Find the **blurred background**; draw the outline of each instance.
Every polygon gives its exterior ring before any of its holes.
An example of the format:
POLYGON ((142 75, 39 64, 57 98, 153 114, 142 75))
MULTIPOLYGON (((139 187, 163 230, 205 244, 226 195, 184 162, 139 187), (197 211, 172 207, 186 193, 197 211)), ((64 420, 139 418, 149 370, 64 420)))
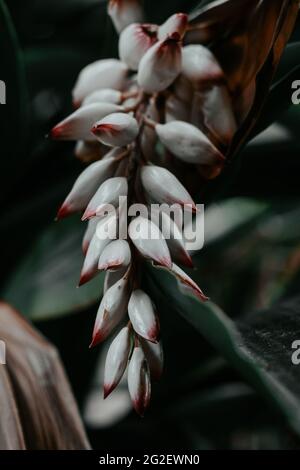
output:
MULTIPOLYGON (((198 200, 206 204, 205 227, 205 248, 194 258, 199 269, 191 275, 222 310, 201 307, 197 313, 194 301, 179 299, 171 280, 161 273, 145 272, 145 281, 156 297, 160 315, 165 356, 165 370, 161 382, 154 386, 151 407, 143 420, 132 411, 125 382, 104 402, 102 398, 103 359, 108 344, 88 350, 98 300, 101 295, 101 278, 76 290, 82 260, 81 240, 85 227, 76 216, 58 223, 54 222, 57 209, 84 165, 73 156, 73 143, 53 142, 45 137, 53 126, 71 111, 71 90, 80 69, 93 60, 117 56, 117 37, 106 11, 106 0, 9 0, 0 0, 0 77, 7 85, 7 104, 0 107, 1 133, 0 185, 1 211, 0 223, 1 243, 0 296, 22 313, 58 348, 92 445, 96 449, 203 449, 226 448, 233 449, 298 448, 300 431, 300 368, 291 363, 291 343, 300 338, 300 197, 299 175, 300 171, 299 106, 292 106, 289 97, 276 91, 267 105, 270 126, 247 145, 229 169, 207 187, 199 187, 198 200)), ((300 74, 300 27, 299 20, 274 81, 286 90, 290 86, 291 72, 300 74)), ((190 12, 200 1, 166 0, 158 4, 145 0, 145 6, 149 21, 159 23, 176 11, 190 12)))

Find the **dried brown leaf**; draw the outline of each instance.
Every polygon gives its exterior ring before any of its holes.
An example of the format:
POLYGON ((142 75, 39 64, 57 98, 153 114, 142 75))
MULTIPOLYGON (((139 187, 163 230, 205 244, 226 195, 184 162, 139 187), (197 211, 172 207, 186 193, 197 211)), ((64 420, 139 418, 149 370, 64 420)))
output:
POLYGON ((7 352, 5 365, 0 365, 1 408, 0 439, 0 449, 89 449, 89 444, 78 412, 77 407, 56 349, 41 336, 26 320, 7 304, 0 303, 0 340, 5 341, 7 352))

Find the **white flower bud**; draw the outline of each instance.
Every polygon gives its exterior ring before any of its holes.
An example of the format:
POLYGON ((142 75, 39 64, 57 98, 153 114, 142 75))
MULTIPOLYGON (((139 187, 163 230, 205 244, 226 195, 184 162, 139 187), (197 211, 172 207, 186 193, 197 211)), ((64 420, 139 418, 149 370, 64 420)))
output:
POLYGON ((116 215, 109 215, 98 221, 97 225, 96 230, 90 242, 88 247, 80 277, 79 286, 83 285, 93 278, 98 272, 98 264, 100 256, 104 248, 110 243, 111 239, 108 235, 107 238, 99 237, 97 232, 100 225, 104 231, 104 228, 108 234, 114 235, 116 232, 117 224, 117 220, 116 215))
POLYGON ((203 164, 207 165, 212 164, 218 161, 224 161, 224 157, 214 145, 210 141, 201 130, 190 124, 182 121, 173 121, 166 124, 156 124, 156 131, 161 141, 169 151, 181 160, 187 163, 198 164, 203 164))
POLYGON ((75 182, 71 191, 58 211, 57 218, 60 219, 65 217, 73 213, 83 211, 101 184, 113 175, 116 163, 115 158, 108 158, 110 159, 101 160, 93 163, 86 168, 79 176, 75 182))
POLYGON ((164 359, 163 355, 163 351, 162 347, 161 342, 153 343, 141 338, 140 340, 147 362, 149 366, 151 377, 154 380, 158 381, 162 375, 164 359))
POLYGON ((178 266, 174 263, 170 271, 177 278, 179 286, 180 286, 183 293, 192 294, 196 296, 198 298, 203 301, 205 301, 209 300, 209 298, 205 296, 205 295, 196 283, 178 266))
POLYGON ((166 240, 168 246, 173 260, 187 267, 192 268, 193 264, 192 260, 185 248, 185 243, 184 238, 182 232, 182 227, 179 228, 177 225, 167 212, 156 210, 152 207, 151 212, 152 220, 160 229, 163 235, 166 240))
POLYGON ((123 278, 118 281, 111 287, 105 293, 100 304, 97 315, 93 332, 92 342, 90 348, 98 344, 107 338, 107 337, 122 319, 125 315, 128 303, 128 282, 126 278, 123 278))
POLYGON ((115 207, 118 205, 120 196, 127 196, 128 190, 128 185, 126 177, 113 177, 103 182, 89 203, 83 216, 81 220, 86 220, 92 217, 97 216, 103 215, 108 206, 111 205, 115 207))
POLYGON ((190 206, 192 211, 196 211, 196 206, 193 200, 185 188, 171 172, 165 168, 153 165, 144 165, 141 170, 141 178, 143 186, 149 196, 154 200, 160 203, 173 204, 178 204, 182 206, 190 206))
POLYGON ((140 61, 138 73, 138 84, 148 93, 153 93, 162 91, 169 87, 180 73, 181 69, 181 47, 179 35, 175 34, 173 36, 168 38, 153 45, 146 53, 140 61))
POLYGON ((176 13, 167 19, 159 28, 158 32, 158 36, 159 40, 163 40, 165 39, 170 35, 177 33, 180 37, 182 39, 186 31, 186 30, 188 23, 188 17, 186 14, 182 13, 176 13))
POLYGON ((189 45, 184 47, 182 51, 182 74, 188 79, 193 82, 195 86, 200 88, 204 85, 209 85, 213 83, 224 81, 224 72, 212 52, 206 47, 196 44, 198 45, 189 45))
POLYGON ((92 131, 98 140, 104 144, 110 146, 125 146, 133 142, 137 136, 139 131, 139 127, 136 119, 128 114, 122 113, 115 113, 107 116, 103 119, 97 122, 93 125, 92 131))
POLYGON ((128 386, 129 392, 134 408, 139 415, 143 416, 150 402, 151 390, 150 371, 143 351, 141 346, 136 346, 133 351, 133 353, 129 363, 128 372, 128 386))
POLYGON ((115 240, 110 243, 103 251, 100 257, 98 268, 100 270, 109 270, 113 271, 117 270, 121 268, 128 267, 131 261, 131 251, 128 242, 125 240, 115 240))
POLYGON ((93 92, 99 89, 112 88, 118 90, 122 90, 125 85, 127 76, 128 69, 126 65, 120 61, 115 59, 103 59, 92 63, 83 68, 79 75, 73 90, 72 92, 73 96, 74 105, 79 106, 83 100, 85 98, 93 92))
POLYGON ((198 125, 203 121, 204 126, 221 142, 226 145, 230 143, 237 129, 237 126, 232 106, 232 102, 226 87, 221 85, 216 85, 195 93, 193 104, 193 113, 196 117, 197 121, 193 122, 193 114, 192 119, 193 124, 198 125))
POLYGON ((84 235, 82 242, 82 250, 84 255, 86 255, 88 248, 93 237, 95 233, 97 225, 100 219, 100 217, 94 217, 88 221, 88 224, 86 229, 84 235))
POLYGON ((159 332, 159 325, 157 317, 154 310, 152 302, 150 298, 145 292, 140 289, 137 289, 132 292, 128 305, 128 314, 134 330, 137 334, 150 341, 156 342, 159 332))
POLYGON ((82 105, 83 106, 93 103, 97 103, 102 102, 114 104, 120 104, 122 100, 122 93, 119 91, 114 89, 106 88, 105 89, 101 89, 93 92, 90 94, 83 100, 82 105))
POLYGON ((119 56, 122 61, 126 63, 128 67, 132 70, 138 70, 139 65, 140 61, 144 55, 148 50, 157 40, 157 26, 150 24, 143 24, 133 23, 123 30, 120 36, 119 41, 119 56))
POLYGON ((166 122, 170 122, 175 120, 188 121, 189 119, 190 109, 190 105, 179 99, 174 95, 170 95, 166 100, 165 107, 166 116, 165 117, 166 122))
POLYGON ((171 267, 172 263, 168 246, 159 229, 153 222, 140 216, 131 221, 128 231, 130 238, 140 253, 146 258, 150 259, 156 264, 167 267, 171 267))
POLYGON ((103 118, 108 115, 115 112, 121 112, 123 108, 117 105, 109 103, 94 103, 80 108, 62 121, 53 128, 50 133, 51 138, 59 140, 95 140, 95 138, 91 132, 91 128, 96 121, 103 118))
POLYGON ((128 361, 131 348, 131 336, 129 327, 124 327, 117 335, 112 342, 107 353, 105 365, 104 378, 104 399, 116 388, 120 381, 126 369, 128 361))
POLYGON ((119 33, 125 28, 132 23, 139 23, 143 22, 144 18, 144 14, 140 0, 110 0, 108 7, 108 13, 110 16, 117 32, 119 33))

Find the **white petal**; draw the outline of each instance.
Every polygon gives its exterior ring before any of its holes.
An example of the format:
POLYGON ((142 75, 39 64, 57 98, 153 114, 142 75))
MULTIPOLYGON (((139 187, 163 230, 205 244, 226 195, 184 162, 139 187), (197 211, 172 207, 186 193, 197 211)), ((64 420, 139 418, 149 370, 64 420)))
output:
POLYGON ((139 23, 143 22, 144 18, 144 14, 140 0, 110 0, 108 7, 108 12, 118 33, 119 33, 125 28, 132 23, 139 23))
POLYGON ((164 360, 162 347, 161 342, 154 343, 141 338, 141 344, 147 361, 150 369, 151 377, 155 380, 159 380, 162 374, 163 370, 163 366, 164 360))
POLYGON ((71 191, 65 200, 58 213, 57 217, 59 219, 75 212, 83 211, 101 184, 113 175, 116 164, 115 158, 108 158, 110 159, 101 160, 93 163, 86 168, 79 176, 75 182, 71 191))
POLYGON ((126 240, 115 240, 110 243, 103 251, 100 257, 98 268, 101 270, 110 270, 114 271, 124 267, 128 267, 131 261, 131 252, 129 244, 126 240))
POLYGON ((95 140, 95 138, 91 132, 92 127, 95 122, 114 112, 119 112, 124 109, 120 106, 109 103, 93 103, 80 108, 58 124, 52 129, 50 134, 51 138, 61 140, 95 140))
POLYGON ((114 104, 120 104, 122 100, 122 93, 119 91, 114 89, 106 88, 107 89, 102 89, 95 91, 90 94, 83 100, 82 105, 83 106, 93 103, 97 103, 102 102, 114 104))
POLYGON ((192 210, 196 209, 195 204, 188 192, 175 176, 170 171, 165 168, 153 165, 144 165, 141 170, 141 178, 143 186, 150 197, 157 202, 169 204, 190 205, 192 210))
POLYGON ((79 286, 83 285, 93 278, 98 272, 98 264, 100 256, 104 248, 109 244, 111 240, 109 236, 106 238, 98 236, 97 230, 99 226, 106 228, 108 233, 113 233, 116 229, 117 220, 115 215, 109 215, 100 220, 97 225, 96 230, 89 244, 86 255, 84 261, 80 279, 79 286))
POLYGON ((134 330, 138 334, 144 338, 150 341, 156 342, 159 332, 159 325, 153 306, 152 302, 150 298, 145 292, 140 289, 137 289, 132 292, 128 305, 128 314, 134 330))
POLYGON ((162 266, 169 267, 172 265, 170 254, 167 244, 162 235, 158 227, 154 223, 140 216, 131 221, 128 231, 130 237, 133 243, 143 256, 151 260, 155 263, 162 266))
POLYGON ((113 391, 120 381, 124 373, 127 366, 128 361, 131 348, 131 336, 129 327, 124 327, 117 335, 112 342, 109 348, 106 358, 104 376, 104 399, 113 391))
POLYGON ((138 84, 148 93, 152 93, 162 91, 169 87, 180 73, 181 69, 181 46, 178 37, 174 38, 170 37, 164 41, 160 41, 152 46, 143 57, 140 62, 138 73, 138 84))
POLYGON ((188 17, 186 14, 182 13, 176 13, 167 19, 159 28, 158 34, 159 40, 163 40, 165 39, 170 35, 177 33, 180 37, 181 39, 184 35, 188 24, 188 17))
POLYGON ((110 288, 105 293, 100 304, 97 315, 93 332, 93 337, 91 346, 94 346, 107 338, 107 337, 122 319, 126 313, 128 302, 128 282, 126 278, 122 278, 110 288))
POLYGON ((143 24, 133 23, 123 30, 120 36, 119 41, 119 56, 122 61, 126 63, 131 70, 138 70, 139 65, 140 61, 143 56, 147 51, 157 40, 157 26, 149 24, 143 24))
POLYGON ((99 121, 94 124, 92 131, 98 140, 104 144, 110 146, 125 146, 133 142, 133 141, 137 136, 139 131, 139 127, 136 119, 128 114, 122 113, 115 113, 107 116, 103 119, 99 121))
POLYGON ((89 203, 87 208, 82 218, 82 220, 88 219, 97 215, 102 215, 108 207, 108 205, 117 206, 119 202, 119 197, 123 196, 127 196, 128 189, 128 185, 126 177, 113 177, 105 181, 99 188, 89 203))
POLYGON ((209 165, 219 161, 223 161, 224 157, 205 135, 203 132, 194 126, 186 122, 180 121, 173 121, 166 124, 156 124, 156 131, 161 141, 169 151, 181 160, 188 163, 209 165))
POLYGON ((99 60, 90 64, 83 68, 79 75, 73 90, 73 100, 75 105, 79 106, 84 98, 93 92, 99 89, 110 88, 122 90, 126 82, 128 69, 126 65, 120 61, 115 59, 105 59, 103 60, 99 60))
POLYGON ((135 346, 129 365, 128 370, 128 387, 130 396, 134 407, 137 413, 143 416, 145 411, 149 404, 151 393, 150 371, 143 351, 140 346, 135 346))
POLYGON ((196 44, 198 45, 189 45, 184 47, 182 51, 182 74, 191 81, 198 87, 209 84, 219 82, 224 80, 224 74, 222 69, 212 52, 206 47, 196 44))

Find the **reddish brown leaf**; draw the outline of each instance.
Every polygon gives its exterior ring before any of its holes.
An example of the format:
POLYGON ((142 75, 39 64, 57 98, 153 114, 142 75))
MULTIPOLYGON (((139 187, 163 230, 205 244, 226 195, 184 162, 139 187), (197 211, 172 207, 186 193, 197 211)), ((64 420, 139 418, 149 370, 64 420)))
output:
POLYGON ((226 153, 227 159, 231 159, 247 140, 257 120, 270 88, 273 77, 285 46, 293 29, 299 8, 299 0, 262 0, 258 1, 222 0, 216 0, 190 16, 190 29, 187 42, 208 42, 211 48, 221 64, 225 72, 227 86, 231 94, 233 104, 239 127, 226 153))
POLYGON ((34 330, 27 321, 7 304, 0 303, 0 339, 6 343, 6 365, 0 365, 1 408, 0 443, 0 449, 88 449, 89 445, 79 415, 73 396, 56 349, 34 330))

